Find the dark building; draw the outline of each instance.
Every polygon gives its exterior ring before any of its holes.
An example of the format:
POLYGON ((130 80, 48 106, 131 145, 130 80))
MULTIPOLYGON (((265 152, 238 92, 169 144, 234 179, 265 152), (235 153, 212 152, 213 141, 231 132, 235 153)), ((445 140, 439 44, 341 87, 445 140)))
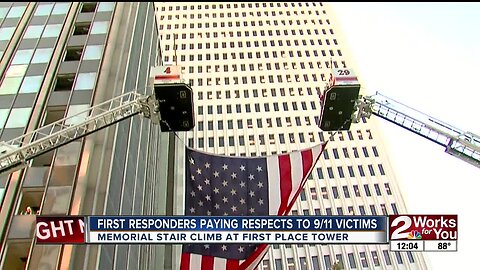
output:
MULTIPOLYGON (((135 116, 33 159, 27 168, 0 177, 0 228, 1 258, 0 269, 127 269, 148 268, 154 264, 167 269, 169 262, 163 262, 166 246, 132 245, 36 245, 34 238, 35 215, 106 215, 167 214, 165 205, 168 164, 170 134, 162 132, 146 118, 135 116)), ((158 64, 158 34, 155 25, 154 2, 132 3, 94 2, 2 2, 0 6, 0 141, 7 141, 40 127, 85 110, 94 105, 131 91, 149 95, 152 91, 149 86, 149 69, 158 64)), ((88 115, 81 115, 64 123, 70 125, 82 122, 88 115)))

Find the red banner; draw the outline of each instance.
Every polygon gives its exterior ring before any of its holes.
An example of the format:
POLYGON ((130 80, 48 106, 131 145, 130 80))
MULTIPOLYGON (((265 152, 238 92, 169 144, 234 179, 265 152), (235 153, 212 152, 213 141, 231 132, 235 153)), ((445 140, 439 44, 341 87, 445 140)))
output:
POLYGON ((36 216, 36 243, 57 244, 74 244, 85 243, 85 225, 83 216, 36 216))

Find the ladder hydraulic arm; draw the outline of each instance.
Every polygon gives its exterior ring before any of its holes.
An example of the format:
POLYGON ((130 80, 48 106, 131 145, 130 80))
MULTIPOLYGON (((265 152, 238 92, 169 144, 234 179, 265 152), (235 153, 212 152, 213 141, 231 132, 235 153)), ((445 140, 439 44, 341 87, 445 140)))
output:
POLYGON ((157 124, 161 121, 158 103, 154 97, 154 95, 146 96, 133 92, 129 92, 104 102, 91 107, 88 109, 39 128, 7 142, 0 142, 0 174, 12 172, 27 167, 28 161, 42 154, 55 149, 118 122, 138 114, 150 119, 157 124))
POLYGON ((452 126, 407 106, 383 95, 377 92, 375 95, 364 97, 357 100, 355 107, 358 111, 353 117, 353 122, 358 122, 363 117, 369 118, 372 114, 382 118, 404 128, 444 147, 445 147, 445 152, 463 160, 479 168, 480 168, 480 136, 474 134, 470 132, 466 132, 452 126))

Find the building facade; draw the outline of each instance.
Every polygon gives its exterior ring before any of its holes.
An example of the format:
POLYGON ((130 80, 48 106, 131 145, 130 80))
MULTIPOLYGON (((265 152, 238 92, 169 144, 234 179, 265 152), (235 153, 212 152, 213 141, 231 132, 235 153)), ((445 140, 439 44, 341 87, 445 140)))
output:
MULTIPOLYGON (((262 156, 288 152, 309 147, 330 140, 321 160, 317 164, 291 214, 296 215, 379 215, 406 213, 405 205, 379 131, 375 118, 353 125, 349 131, 331 132, 322 132, 317 126, 320 109, 318 92, 323 89, 328 80, 332 67, 354 68, 330 7, 321 2, 270 2, 181 3, 157 2, 156 7, 161 49, 162 63, 175 63, 182 66, 184 77, 195 90, 196 117, 197 123, 194 131, 185 134, 185 143, 192 147, 212 153, 235 156, 262 156)), ((259 268, 264 269, 331 269, 336 261, 345 269, 428 269, 428 264, 422 253, 402 252, 389 252, 389 245, 312 245, 293 244, 289 245, 273 245, 259 268)), ((178 200, 175 208, 179 214, 183 213, 182 202, 178 200)), ((173 263, 180 260, 178 255, 173 263)))
MULTIPOLYGON (((153 264, 169 269, 170 258, 163 263, 164 254, 169 254, 168 247, 129 245, 76 245, 36 245, 33 237, 35 214, 48 215, 135 215, 168 214, 166 199, 169 163, 167 158, 172 152, 170 135, 140 116, 135 116, 33 159, 27 168, 10 174, 0 176, 0 269, 146 269, 153 264)), ((155 12, 153 3, 73 2, 2 2, 0 8, 0 141, 7 141, 47 124, 82 111, 93 105, 131 91, 150 95, 149 68, 158 64, 158 33, 155 24, 155 12)), ((82 121, 87 115, 82 115, 63 124, 71 125, 82 121)))

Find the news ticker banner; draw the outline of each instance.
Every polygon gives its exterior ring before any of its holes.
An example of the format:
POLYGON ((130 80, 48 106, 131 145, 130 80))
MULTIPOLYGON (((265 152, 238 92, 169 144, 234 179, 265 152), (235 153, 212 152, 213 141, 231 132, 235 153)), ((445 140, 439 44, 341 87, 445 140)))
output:
POLYGON ((387 243, 388 220, 386 216, 288 216, 284 217, 270 216, 240 216, 236 217, 228 216, 87 216, 57 216, 53 217, 37 216, 36 233, 37 243, 100 244, 184 244, 193 243, 197 244, 234 243, 301 243, 312 244, 316 243, 349 244, 361 243, 370 244, 387 243))
POLYGON ((389 228, 390 250, 395 251, 457 251, 458 227, 458 215, 391 215, 389 218, 389 228))
POLYGON ((457 215, 396 215, 391 217, 383 216, 288 216, 284 217, 270 216, 108 216, 37 216, 36 225, 36 241, 40 244, 181 244, 250 243, 289 244, 293 243, 316 244, 390 244, 391 250, 406 251, 457 251, 457 215))

